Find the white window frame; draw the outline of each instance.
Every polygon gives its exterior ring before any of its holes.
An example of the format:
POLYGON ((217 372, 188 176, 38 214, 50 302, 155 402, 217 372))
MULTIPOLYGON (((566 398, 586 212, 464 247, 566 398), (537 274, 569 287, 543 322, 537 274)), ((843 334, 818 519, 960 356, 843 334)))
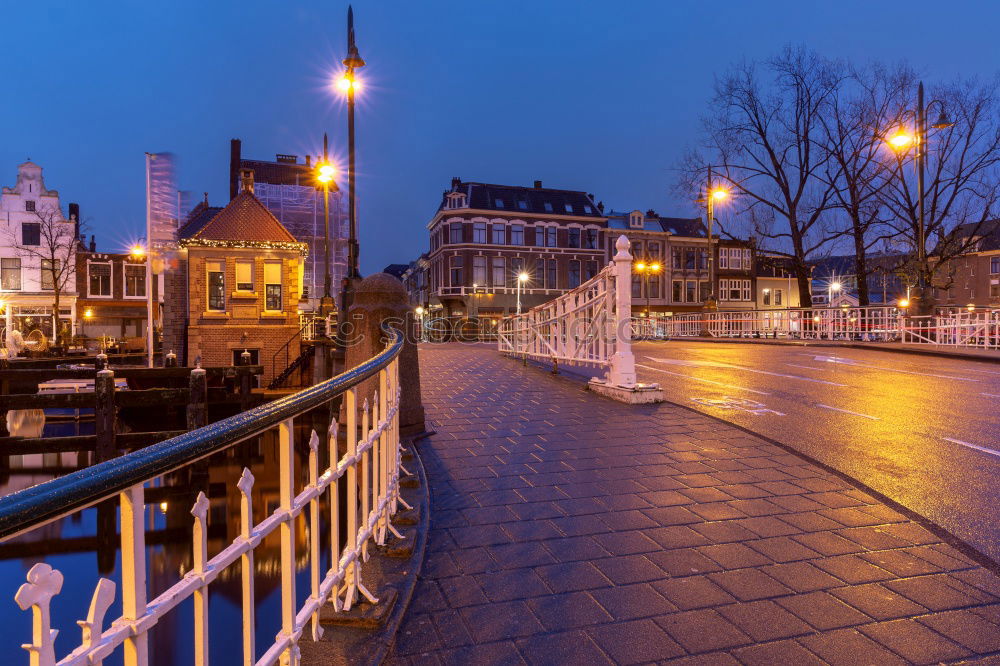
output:
POLYGON ((147 290, 149 286, 146 279, 146 268, 144 264, 124 262, 122 265, 122 295, 124 300, 146 300, 147 296, 147 290), (144 288, 142 295, 129 296, 127 293, 127 285, 128 277, 127 272, 128 267, 138 267, 142 272, 142 277, 144 288))
POLYGON ((87 287, 87 298, 112 299, 114 292, 113 285, 113 266, 113 262, 109 260, 105 261, 93 261, 87 260, 87 273, 86 277, 87 287), (109 268, 109 293, 106 295, 94 294, 91 290, 91 265, 107 265, 109 268))
POLYGON ((283 260, 264 260, 262 283, 263 284, 264 308, 264 312, 273 313, 283 312, 285 307, 284 280, 284 267, 283 260), (268 297, 267 290, 267 286, 277 284, 279 288, 279 308, 275 309, 269 308, 267 301, 268 297), (268 282, 267 278, 268 266, 278 266, 278 282, 268 282))

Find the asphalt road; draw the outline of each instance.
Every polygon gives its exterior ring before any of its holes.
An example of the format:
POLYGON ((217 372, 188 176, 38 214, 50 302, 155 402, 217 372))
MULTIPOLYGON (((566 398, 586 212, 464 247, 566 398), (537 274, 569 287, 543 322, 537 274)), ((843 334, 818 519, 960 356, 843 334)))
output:
POLYGON ((633 346, 639 380, 659 383, 670 400, 728 420, 794 448, 862 482, 939 525, 1000 563, 1000 365, 944 358, 857 349, 689 341, 641 342, 633 346))

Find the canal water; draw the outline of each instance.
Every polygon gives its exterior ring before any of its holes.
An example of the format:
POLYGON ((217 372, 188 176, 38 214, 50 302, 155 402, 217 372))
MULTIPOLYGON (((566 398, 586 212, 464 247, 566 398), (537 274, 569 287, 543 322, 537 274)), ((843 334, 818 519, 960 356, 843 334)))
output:
MULTIPOLYGON (((97 581, 104 576, 116 584, 115 602, 106 614, 104 629, 121 614, 119 518, 117 500, 86 509, 0 545, 0 663, 28 663, 28 654, 18 646, 31 640, 31 611, 20 611, 13 598, 31 566, 43 560, 64 574, 63 590, 52 601, 52 627, 60 631, 56 641, 57 660, 80 644, 81 631, 76 621, 85 619, 97 581)), ((279 486, 276 430, 146 484, 146 547, 148 600, 152 600, 183 577, 193 567, 191 509, 200 490, 209 497, 208 530, 209 557, 216 555, 239 535, 240 494, 235 486, 246 466, 256 478, 252 495, 254 523, 258 523, 279 506, 279 486)), ((241 565, 239 561, 220 573, 209 589, 209 643, 212 664, 242 664, 242 608, 241 565)), ((280 538, 277 530, 255 548, 256 660, 271 645, 280 629, 280 538)), ((179 666, 193 663, 193 603, 190 598, 171 611, 149 632, 151 666, 179 666)), ((88 453, 61 453, 11 457, 9 478, 0 488, 2 495, 47 480, 76 467, 88 453)), ((296 590, 299 607, 309 595, 307 511, 297 518, 294 531, 297 557, 296 590)), ((296 419, 296 494, 307 479, 308 437, 312 428, 324 431, 319 413, 296 419)), ((45 423, 44 437, 93 433, 93 422, 45 423)), ((324 574, 330 565, 328 520, 321 520, 322 570, 324 574)), ((121 649, 103 663, 111 666, 122 663, 121 649)), ((320 470, 328 464, 325 446, 320 447, 320 470)), ((320 515, 330 516, 325 500, 320 515)))

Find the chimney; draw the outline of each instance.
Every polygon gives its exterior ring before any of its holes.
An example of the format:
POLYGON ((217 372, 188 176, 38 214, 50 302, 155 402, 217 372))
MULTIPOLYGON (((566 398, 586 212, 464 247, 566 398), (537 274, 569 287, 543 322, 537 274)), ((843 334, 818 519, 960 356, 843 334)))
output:
POLYGON ((602 213, 604 212, 605 206, 603 201, 599 201, 597 205, 598 210, 602 213))
POLYGON ((537 189, 541 189, 542 187, 542 181, 540 180, 535 180, 534 183, 534 188, 537 189))
POLYGON ((656 218, 657 216, 656 212, 652 209, 648 209, 646 212, 646 217, 649 218, 656 218))
POLYGON ((254 173, 252 169, 240 169, 240 174, 241 190, 253 194, 254 192, 254 173))
POLYGON ((92 235, 91 236, 89 244, 89 252, 93 253, 96 252, 96 242, 95 237, 96 236, 92 235))
POLYGON ((238 183, 237 179, 241 166, 241 139, 231 139, 230 169, 230 199, 232 200, 238 192, 238 183))
POLYGON ((311 157, 308 153, 305 156, 305 165, 308 167, 312 166, 311 165, 311 157))
POLYGON ((460 177, 453 177, 451 183, 452 191, 457 191, 457 190, 461 185, 461 181, 460 177))
POLYGON ((74 224, 74 237, 79 237, 80 217, 79 204, 70 202, 68 205, 69 220, 74 224))

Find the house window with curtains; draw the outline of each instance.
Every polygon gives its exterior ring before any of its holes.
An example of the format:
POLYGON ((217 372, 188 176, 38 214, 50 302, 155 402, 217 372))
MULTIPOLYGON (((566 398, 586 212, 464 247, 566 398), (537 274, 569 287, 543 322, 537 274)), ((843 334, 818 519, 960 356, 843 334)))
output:
POLYGON ((225 279, 224 272, 225 262, 216 260, 206 261, 207 302, 209 311, 225 311, 226 306, 225 295, 225 279))
POLYGON ((279 261, 269 262, 264 263, 265 305, 265 310, 277 312, 282 310, 282 263, 279 261))

